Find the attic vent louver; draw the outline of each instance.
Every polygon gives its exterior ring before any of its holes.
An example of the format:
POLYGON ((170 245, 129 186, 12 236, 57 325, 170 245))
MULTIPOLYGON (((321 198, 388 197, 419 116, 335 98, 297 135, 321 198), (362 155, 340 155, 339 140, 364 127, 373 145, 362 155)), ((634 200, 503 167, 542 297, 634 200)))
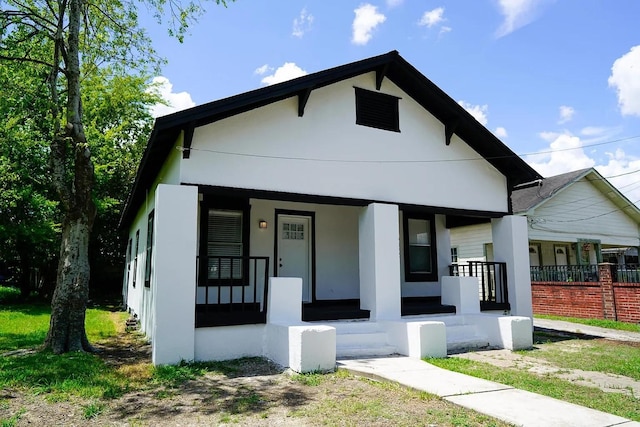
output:
POLYGON ((389 95, 366 90, 355 87, 356 101, 356 124, 386 130, 400 132, 399 125, 399 111, 398 102, 399 98, 389 95))

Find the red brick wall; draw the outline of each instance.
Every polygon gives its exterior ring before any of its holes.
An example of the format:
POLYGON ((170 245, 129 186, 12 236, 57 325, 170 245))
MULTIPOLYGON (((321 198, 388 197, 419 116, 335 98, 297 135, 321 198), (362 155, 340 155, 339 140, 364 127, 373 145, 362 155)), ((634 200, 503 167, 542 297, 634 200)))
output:
POLYGON ((640 283, 612 283, 609 266, 605 264, 600 264, 600 282, 532 282, 532 301, 534 314, 546 314, 572 317, 609 319, 633 323, 640 323, 640 283))
POLYGON ((532 282, 532 294, 533 310, 534 314, 543 314, 583 318, 603 318, 602 290, 599 284, 591 282, 587 283, 575 282, 532 282))
POLYGON ((624 322, 635 323, 640 323, 640 284, 636 283, 614 283, 613 287, 614 292, 617 316, 617 320, 624 322))

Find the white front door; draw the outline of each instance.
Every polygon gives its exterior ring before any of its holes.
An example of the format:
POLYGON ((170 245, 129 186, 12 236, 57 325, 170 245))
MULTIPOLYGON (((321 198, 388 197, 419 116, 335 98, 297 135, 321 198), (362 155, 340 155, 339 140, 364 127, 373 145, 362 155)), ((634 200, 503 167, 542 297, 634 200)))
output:
POLYGON ((559 266, 567 266, 568 264, 567 250, 565 246, 555 246, 554 249, 555 253, 556 265, 559 266))
POLYGON ((277 257, 276 261, 278 277, 298 277, 302 279, 302 296, 304 302, 310 302, 312 298, 311 285, 312 287, 312 253, 311 216, 278 214, 277 221, 278 232, 277 243, 277 257))
POLYGON ((529 245, 529 252, 530 266, 540 266, 540 257, 538 247, 537 245, 529 245))

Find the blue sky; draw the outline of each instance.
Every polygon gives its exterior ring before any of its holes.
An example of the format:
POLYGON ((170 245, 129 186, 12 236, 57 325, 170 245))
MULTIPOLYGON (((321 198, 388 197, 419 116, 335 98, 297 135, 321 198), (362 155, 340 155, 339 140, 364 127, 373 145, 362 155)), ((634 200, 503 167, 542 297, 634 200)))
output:
POLYGON ((239 0, 224 7, 206 3, 207 11, 193 26, 182 44, 169 37, 165 28, 148 19, 141 20, 153 38, 155 50, 169 61, 156 81, 162 82, 161 92, 173 107, 157 109, 156 114, 162 114, 240 93, 287 79, 395 50, 466 109, 545 177, 593 165, 633 202, 640 201, 640 4, 638 0, 453 0, 431 1, 402 0, 352 1, 309 0, 305 1, 283 0, 257 1, 239 0))

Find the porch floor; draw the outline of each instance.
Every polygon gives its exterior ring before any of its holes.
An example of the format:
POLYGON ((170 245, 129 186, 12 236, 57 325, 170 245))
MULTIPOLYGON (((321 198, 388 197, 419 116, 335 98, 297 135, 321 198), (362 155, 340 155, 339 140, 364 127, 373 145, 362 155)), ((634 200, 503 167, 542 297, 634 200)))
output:
POLYGON ((455 306, 449 305, 443 305, 441 302, 441 297, 438 296, 434 297, 402 297, 402 305, 401 312, 402 316, 412 315, 435 314, 446 314, 451 313, 455 314, 456 310, 455 306))
POLYGON ((360 304, 359 300, 348 300, 322 300, 311 303, 303 303, 302 312, 302 321, 339 320, 364 319, 369 319, 370 315, 370 311, 360 309, 360 304))
MULTIPOLYGON (((349 300, 321 300, 310 303, 303 303, 302 312, 302 321, 309 321, 338 320, 370 319, 370 310, 365 310, 360 308, 360 301, 356 299, 349 300)), ((455 306, 441 304, 441 297, 406 297, 402 299, 401 316, 411 315, 444 314, 456 313, 455 306)))

